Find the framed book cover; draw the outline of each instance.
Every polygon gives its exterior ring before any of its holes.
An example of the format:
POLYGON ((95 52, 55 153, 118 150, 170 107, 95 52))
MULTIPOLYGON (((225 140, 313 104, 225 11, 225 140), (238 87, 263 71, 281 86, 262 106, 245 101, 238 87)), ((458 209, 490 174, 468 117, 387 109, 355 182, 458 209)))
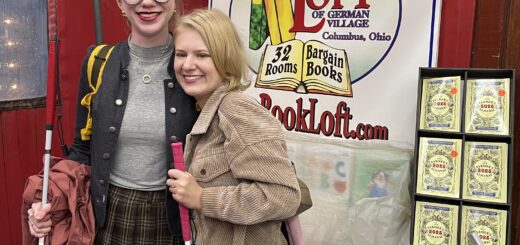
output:
POLYGON ((510 78, 498 78, 496 79, 468 79, 467 83, 465 113, 465 132, 470 133, 485 134, 508 135, 509 131, 510 91, 510 78))
POLYGON ((416 193, 447 197, 458 198, 460 195, 460 177, 462 140, 458 139, 453 139, 433 138, 421 137, 419 143, 417 169, 417 176, 416 193))
POLYGON ((504 143, 488 142, 465 142, 465 148, 463 186, 463 198, 466 199, 482 201, 489 201, 503 203, 507 203, 508 185, 508 170, 507 166, 508 152, 508 144, 504 143))
POLYGON ((461 106, 461 76, 451 76, 449 77, 445 77, 427 78, 423 79, 422 87, 421 106, 420 124, 419 125, 420 129, 434 130, 456 132, 460 132, 461 106))
POLYGON ((506 245, 507 218, 507 211, 503 210, 492 209, 469 206, 462 206, 461 236, 461 245, 485 244, 486 245, 506 245), (481 241, 474 241, 477 239, 481 241), (474 243, 479 242, 481 243, 474 243))
POLYGON ((415 220, 413 234, 413 245, 439 244, 446 245, 457 245, 458 217, 459 207, 454 205, 443 204, 428 202, 417 201, 415 209, 415 220))

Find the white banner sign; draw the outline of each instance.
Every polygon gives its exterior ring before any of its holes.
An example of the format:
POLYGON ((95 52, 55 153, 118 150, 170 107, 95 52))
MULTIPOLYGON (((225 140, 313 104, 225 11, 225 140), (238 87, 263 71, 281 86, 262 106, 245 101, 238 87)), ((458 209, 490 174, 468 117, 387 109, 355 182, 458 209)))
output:
POLYGON ((209 7, 221 10, 229 15, 241 34, 248 53, 250 70, 255 74, 248 92, 279 119, 287 130, 316 135, 351 140, 368 140, 377 139, 412 144, 415 136, 418 75, 419 67, 436 66, 438 28, 439 24, 440 0, 389 0, 385 1, 355 0, 210 0, 209 7))

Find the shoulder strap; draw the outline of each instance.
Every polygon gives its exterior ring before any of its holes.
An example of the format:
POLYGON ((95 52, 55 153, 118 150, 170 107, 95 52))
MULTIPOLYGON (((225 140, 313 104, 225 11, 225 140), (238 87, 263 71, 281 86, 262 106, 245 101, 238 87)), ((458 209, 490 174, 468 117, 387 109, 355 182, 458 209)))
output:
POLYGON ((91 53, 88 60, 87 69, 87 78, 89 83, 89 87, 94 91, 97 91, 97 89, 101 83, 101 79, 106 60, 107 60, 114 46, 102 44, 95 47, 91 53))
POLYGON ((87 79, 88 85, 91 91, 82 98, 81 103, 82 106, 88 108, 88 113, 85 127, 81 131, 81 137, 83 141, 89 140, 92 133, 92 125, 91 106, 94 96, 97 92, 99 87, 102 83, 102 76, 106 62, 108 59, 114 47, 114 46, 103 44, 95 47, 91 53, 88 60, 87 65, 87 79))

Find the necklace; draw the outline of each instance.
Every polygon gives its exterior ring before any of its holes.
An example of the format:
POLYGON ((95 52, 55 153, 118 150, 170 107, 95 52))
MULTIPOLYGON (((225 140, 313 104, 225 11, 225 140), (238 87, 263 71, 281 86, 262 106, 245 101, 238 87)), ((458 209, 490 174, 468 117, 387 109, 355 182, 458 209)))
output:
MULTIPOLYGON (((157 69, 161 67, 164 63, 164 59, 168 59, 169 55, 164 56, 172 49, 172 37, 170 34, 168 40, 165 45, 153 48, 154 50, 147 49, 141 48, 130 42, 132 36, 129 36, 128 43, 129 41, 130 54, 139 61, 138 62, 142 71, 145 71, 143 76, 142 77, 142 82, 145 84, 149 84, 153 81, 152 76, 156 74, 157 69), (144 68, 148 68, 147 66, 141 63, 146 55, 150 58, 154 56, 152 66, 147 72, 144 68)), ((147 59, 151 62, 152 60, 147 59)), ((167 61, 166 65, 169 63, 167 61)))
POLYGON ((151 81, 151 76, 149 74, 145 74, 143 77, 143 81, 145 84, 149 84, 151 81))
POLYGON ((149 72, 144 74, 142 78, 143 83, 148 84, 152 81, 152 79, 151 74, 156 71, 159 66, 162 64, 161 63, 153 65, 153 67, 149 72))

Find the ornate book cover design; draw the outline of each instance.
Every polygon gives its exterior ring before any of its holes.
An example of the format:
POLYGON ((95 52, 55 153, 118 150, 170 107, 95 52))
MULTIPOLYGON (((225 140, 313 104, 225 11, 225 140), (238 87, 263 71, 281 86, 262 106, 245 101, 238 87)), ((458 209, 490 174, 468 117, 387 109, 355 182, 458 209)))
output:
POLYGON ((457 139, 428 138, 424 137, 420 139, 418 151, 417 176, 416 193, 448 197, 457 198, 461 195, 459 191, 460 187, 461 148, 462 140, 457 139))
POLYGON ((429 78, 423 79, 422 95, 421 102, 420 129, 437 130, 443 131, 460 132, 461 96, 461 76, 454 76, 452 77, 447 77, 429 78))
POLYGON ((458 215, 459 207, 452 205, 434 203, 417 201, 416 204, 415 212, 414 235, 413 233, 414 240, 413 244, 416 245, 457 245, 458 219, 458 215))
POLYGON ((510 95, 509 90, 510 86, 510 82, 509 78, 504 78, 500 79, 473 79, 467 81, 466 100, 465 126, 466 132, 471 133, 490 134, 509 135, 509 123, 510 95))
POLYGON ((472 200, 487 201, 506 203, 508 194, 507 181, 508 171, 507 167, 508 147, 507 143, 465 142, 464 170, 463 191, 463 198, 472 200))
POLYGON ((303 93, 312 93, 353 97, 347 54, 345 50, 333 48, 319 41, 314 40, 310 40, 305 43, 298 39, 294 39, 277 45, 271 45, 267 46, 264 52, 257 77, 256 87, 283 90, 288 90, 303 93))
POLYGON ((507 211, 504 210, 490 209, 468 206, 463 206, 462 209, 461 236, 461 245, 470 245, 475 244, 471 239, 480 239, 481 244, 490 245, 506 245, 507 217, 507 211))

